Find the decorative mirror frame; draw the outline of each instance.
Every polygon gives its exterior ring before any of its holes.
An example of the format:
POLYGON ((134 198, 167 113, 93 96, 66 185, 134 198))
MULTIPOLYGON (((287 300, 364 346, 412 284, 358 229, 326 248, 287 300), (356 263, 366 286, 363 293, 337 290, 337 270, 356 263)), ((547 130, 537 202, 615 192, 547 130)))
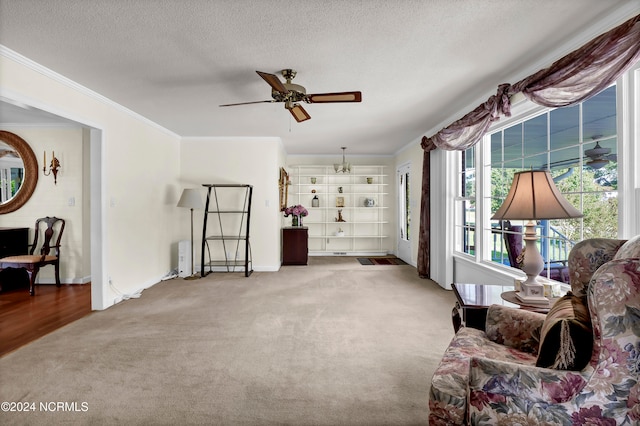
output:
POLYGON ((28 143, 19 136, 11 132, 0 130, 0 140, 7 143, 14 148, 24 162, 24 178, 20 188, 12 199, 4 203, 0 204, 0 214, 4 214, 12 212, 23 206, 31 197, 35 189, 38 178, 38 166, 36 156, 28 143))
POLYGON ((287 206, 288 200, 288 187, 290 183, 288 174, 285 169, 281 167, 280 169, 279 186, 279 193, 280 197, 279 202, 280 211, 284 211, 287 206))

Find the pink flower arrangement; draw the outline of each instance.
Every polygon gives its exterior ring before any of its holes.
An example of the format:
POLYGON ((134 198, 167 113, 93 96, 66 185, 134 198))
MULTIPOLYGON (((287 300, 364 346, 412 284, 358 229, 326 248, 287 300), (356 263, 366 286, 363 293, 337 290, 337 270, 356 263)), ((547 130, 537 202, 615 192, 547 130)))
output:
POLYGON ((308 212, 306 208, 301 205, 294 205, 296 206, 291 206, 284 209, 284 216, 286 217, 290 215, 298 216, 302 216, 303 217, 308 215, 308 212))

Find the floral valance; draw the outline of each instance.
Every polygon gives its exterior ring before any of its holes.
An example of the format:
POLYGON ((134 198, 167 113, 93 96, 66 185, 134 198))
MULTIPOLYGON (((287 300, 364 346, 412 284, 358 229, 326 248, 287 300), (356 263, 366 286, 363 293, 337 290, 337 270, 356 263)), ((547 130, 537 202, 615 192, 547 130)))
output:
POLYGON ((501 84, 496 95, 492 96, 484 103, 430 138, 423 138, 421 145, 427 152, 435 147, 446 150, 465 150, 480 141, 493 121, 499 119, 500 115, 510 116, 510 97, 515 94, 521 92, 530 100, 538 104, 549 107, 560 107, 573 105, 584 101, 597 94, 614 82, 617 78, 640 59, 640 14, 608 32, 603 34, 557 61, 547 68, 543 69, 513 85, 501 84))

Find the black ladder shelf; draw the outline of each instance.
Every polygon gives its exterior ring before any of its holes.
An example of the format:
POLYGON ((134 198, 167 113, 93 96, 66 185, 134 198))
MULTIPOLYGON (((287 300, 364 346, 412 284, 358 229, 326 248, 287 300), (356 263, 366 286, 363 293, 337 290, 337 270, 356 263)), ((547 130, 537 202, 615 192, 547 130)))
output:
POLYGON ((203 232, 201 256, 201 278, 212 272, 214 267, 227 272, 236 272, 236 267, 243 267, 246 278, 253 272, 252 267, 251 250, 249 237, 251 205, 253 186, 242 184, 203 184, 207 189, 207 194, 203 224, 203 232), (209 220, 213 221, 210 230, 213 234, 207 235, 207 228, 209 220), (205 248, 208 254, 209 261, 205 263, 205 248), (211 246, 213 244, 214 256, 212 259, 211 246))

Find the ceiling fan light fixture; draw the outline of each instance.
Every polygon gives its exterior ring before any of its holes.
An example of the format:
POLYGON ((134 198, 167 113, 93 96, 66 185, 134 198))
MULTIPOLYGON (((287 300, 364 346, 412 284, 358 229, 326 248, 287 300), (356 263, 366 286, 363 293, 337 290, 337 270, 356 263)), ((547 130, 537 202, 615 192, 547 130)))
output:
POLYGON ((309 120, 310 116, 299 103, 302 102, 310 104, 315 103, 361 102, 361 91, 328 93, 321 93, 308 95, 305 87, 291 82, 297 73, 294 69, 282 69, 281 73, 285 80, 284 84, 277 75, 259 71, 255 71, 271 88, 271 100, 255 101, 218 105, 224 107, 262 103, 279 102, 284 103, 286 108, 298 122, 309 120))
POLYGON ((336 173, 341 173, 339 172, 346 173, 350 173, 351 171, 351 166, 349 162, 346 162, 345 155, 345 153, 346 147, 340 147, 343 151, 342 162, 341 164, 334 164, 334 169, 336 173))
POLYGON ((605 166, 609 163, 609 160, 605 159, 596 159, 589 161, 585 164, 589 167, 593 169, 599 169, 605 166))

